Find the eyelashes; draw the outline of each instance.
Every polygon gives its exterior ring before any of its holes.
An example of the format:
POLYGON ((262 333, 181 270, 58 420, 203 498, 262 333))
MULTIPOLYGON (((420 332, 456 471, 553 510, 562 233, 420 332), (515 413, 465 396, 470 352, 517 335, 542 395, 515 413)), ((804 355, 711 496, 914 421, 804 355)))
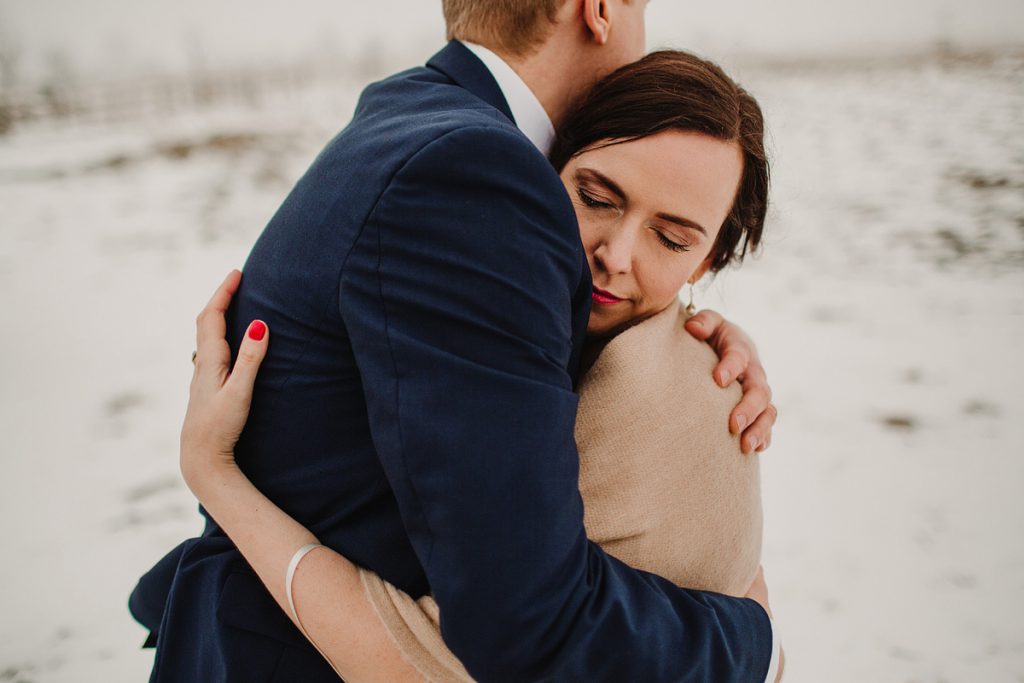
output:
POLYGON ((593 208, 615 208, 612 204, 598 200, 586 192, 582 188, 578 188, 577 192, 580 199, 586 206, 593 208))
MULTIPOLYGON (((577 193, 581 202, 586 206, 593 209, 602 210, 613 209, 611 210, 620 211, 615 205, 600 200, 591 195, 581 188, 577 188, 577 193)), ((662 246, 676 253, 683 253, 688 252, 691 248, 689 244, 677 242, 668 238, 659 230, 652 228, 658 240, 662 246)))
POLYGON ((659 231, 655 230, 658 239, 666 248, 679 253, 690 251, 690 245, 676 242, 667 238, 664 234, 659 231))

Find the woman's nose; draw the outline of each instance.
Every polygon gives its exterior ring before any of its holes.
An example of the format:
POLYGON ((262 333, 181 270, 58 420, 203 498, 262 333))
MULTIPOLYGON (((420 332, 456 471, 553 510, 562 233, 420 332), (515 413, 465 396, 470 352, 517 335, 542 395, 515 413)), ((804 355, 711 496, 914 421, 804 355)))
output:
POLYGON ((623 229, 614 231, 603 239, 594 252, 595 259, 603 270, 611 274, 625 274, 631 271, 633 259, 633 252, 635 240, 631 230, 623 229))

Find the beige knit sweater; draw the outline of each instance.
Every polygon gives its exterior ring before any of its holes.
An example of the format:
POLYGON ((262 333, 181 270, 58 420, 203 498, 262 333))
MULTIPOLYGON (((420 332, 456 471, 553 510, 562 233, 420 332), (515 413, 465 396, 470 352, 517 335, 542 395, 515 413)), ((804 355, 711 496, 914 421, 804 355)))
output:
MULTIPOLYGON (((662 576, 681 586, 740 596, 748 589, 760 564, 762 524, 758 456, 743 456, 737 438, 728 431, 728 418, 742 393, 736 385, 724 390, 713 383, 711 372, 717 360, 713 351, 683 330, 685 315, 680 305, 672 307, 611 339, 581 382, 576 434, 580 457, 580 489, 584 501, 587 536, 610 554, 633 566, 662 576)), ((467 683, 473 680, 441 639, 437 604, 428 596, 417 601, 368 571, 361 571, 365 592, 405 658, 430 681, 467 683)))

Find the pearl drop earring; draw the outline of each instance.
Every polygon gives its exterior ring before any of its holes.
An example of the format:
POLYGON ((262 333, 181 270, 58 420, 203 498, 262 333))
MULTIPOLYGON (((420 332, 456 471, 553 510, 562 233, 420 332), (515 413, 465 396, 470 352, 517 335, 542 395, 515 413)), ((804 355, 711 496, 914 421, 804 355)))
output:
POLYGON ((696 307, 694 303, 694 285, 691 281, 689 284, 689 302, 685 308, 685 311, 688 317, 692 317, 696 312, 696 307))

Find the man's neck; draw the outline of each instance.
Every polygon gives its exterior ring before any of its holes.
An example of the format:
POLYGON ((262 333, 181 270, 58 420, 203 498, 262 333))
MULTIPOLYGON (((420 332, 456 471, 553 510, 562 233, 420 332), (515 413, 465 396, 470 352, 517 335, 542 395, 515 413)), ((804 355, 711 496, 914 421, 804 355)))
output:
POLYGON ((462 42, 488 68, 503 94, 513 119, 518 127, 545 156, 549 155, 555 136, 555 130, 550 117, 536 95, 504 58, 480 44, 464 41, 462 42))
POLYGON ((552 43, 547 43, 538 51, 524 57, 517 57, 495 51, 519 76, 535 95, 557 129, 577 97, 581 95, 585 79, 577 80, 567 74, 567 70, 563 68, 565 60, 552 43))

